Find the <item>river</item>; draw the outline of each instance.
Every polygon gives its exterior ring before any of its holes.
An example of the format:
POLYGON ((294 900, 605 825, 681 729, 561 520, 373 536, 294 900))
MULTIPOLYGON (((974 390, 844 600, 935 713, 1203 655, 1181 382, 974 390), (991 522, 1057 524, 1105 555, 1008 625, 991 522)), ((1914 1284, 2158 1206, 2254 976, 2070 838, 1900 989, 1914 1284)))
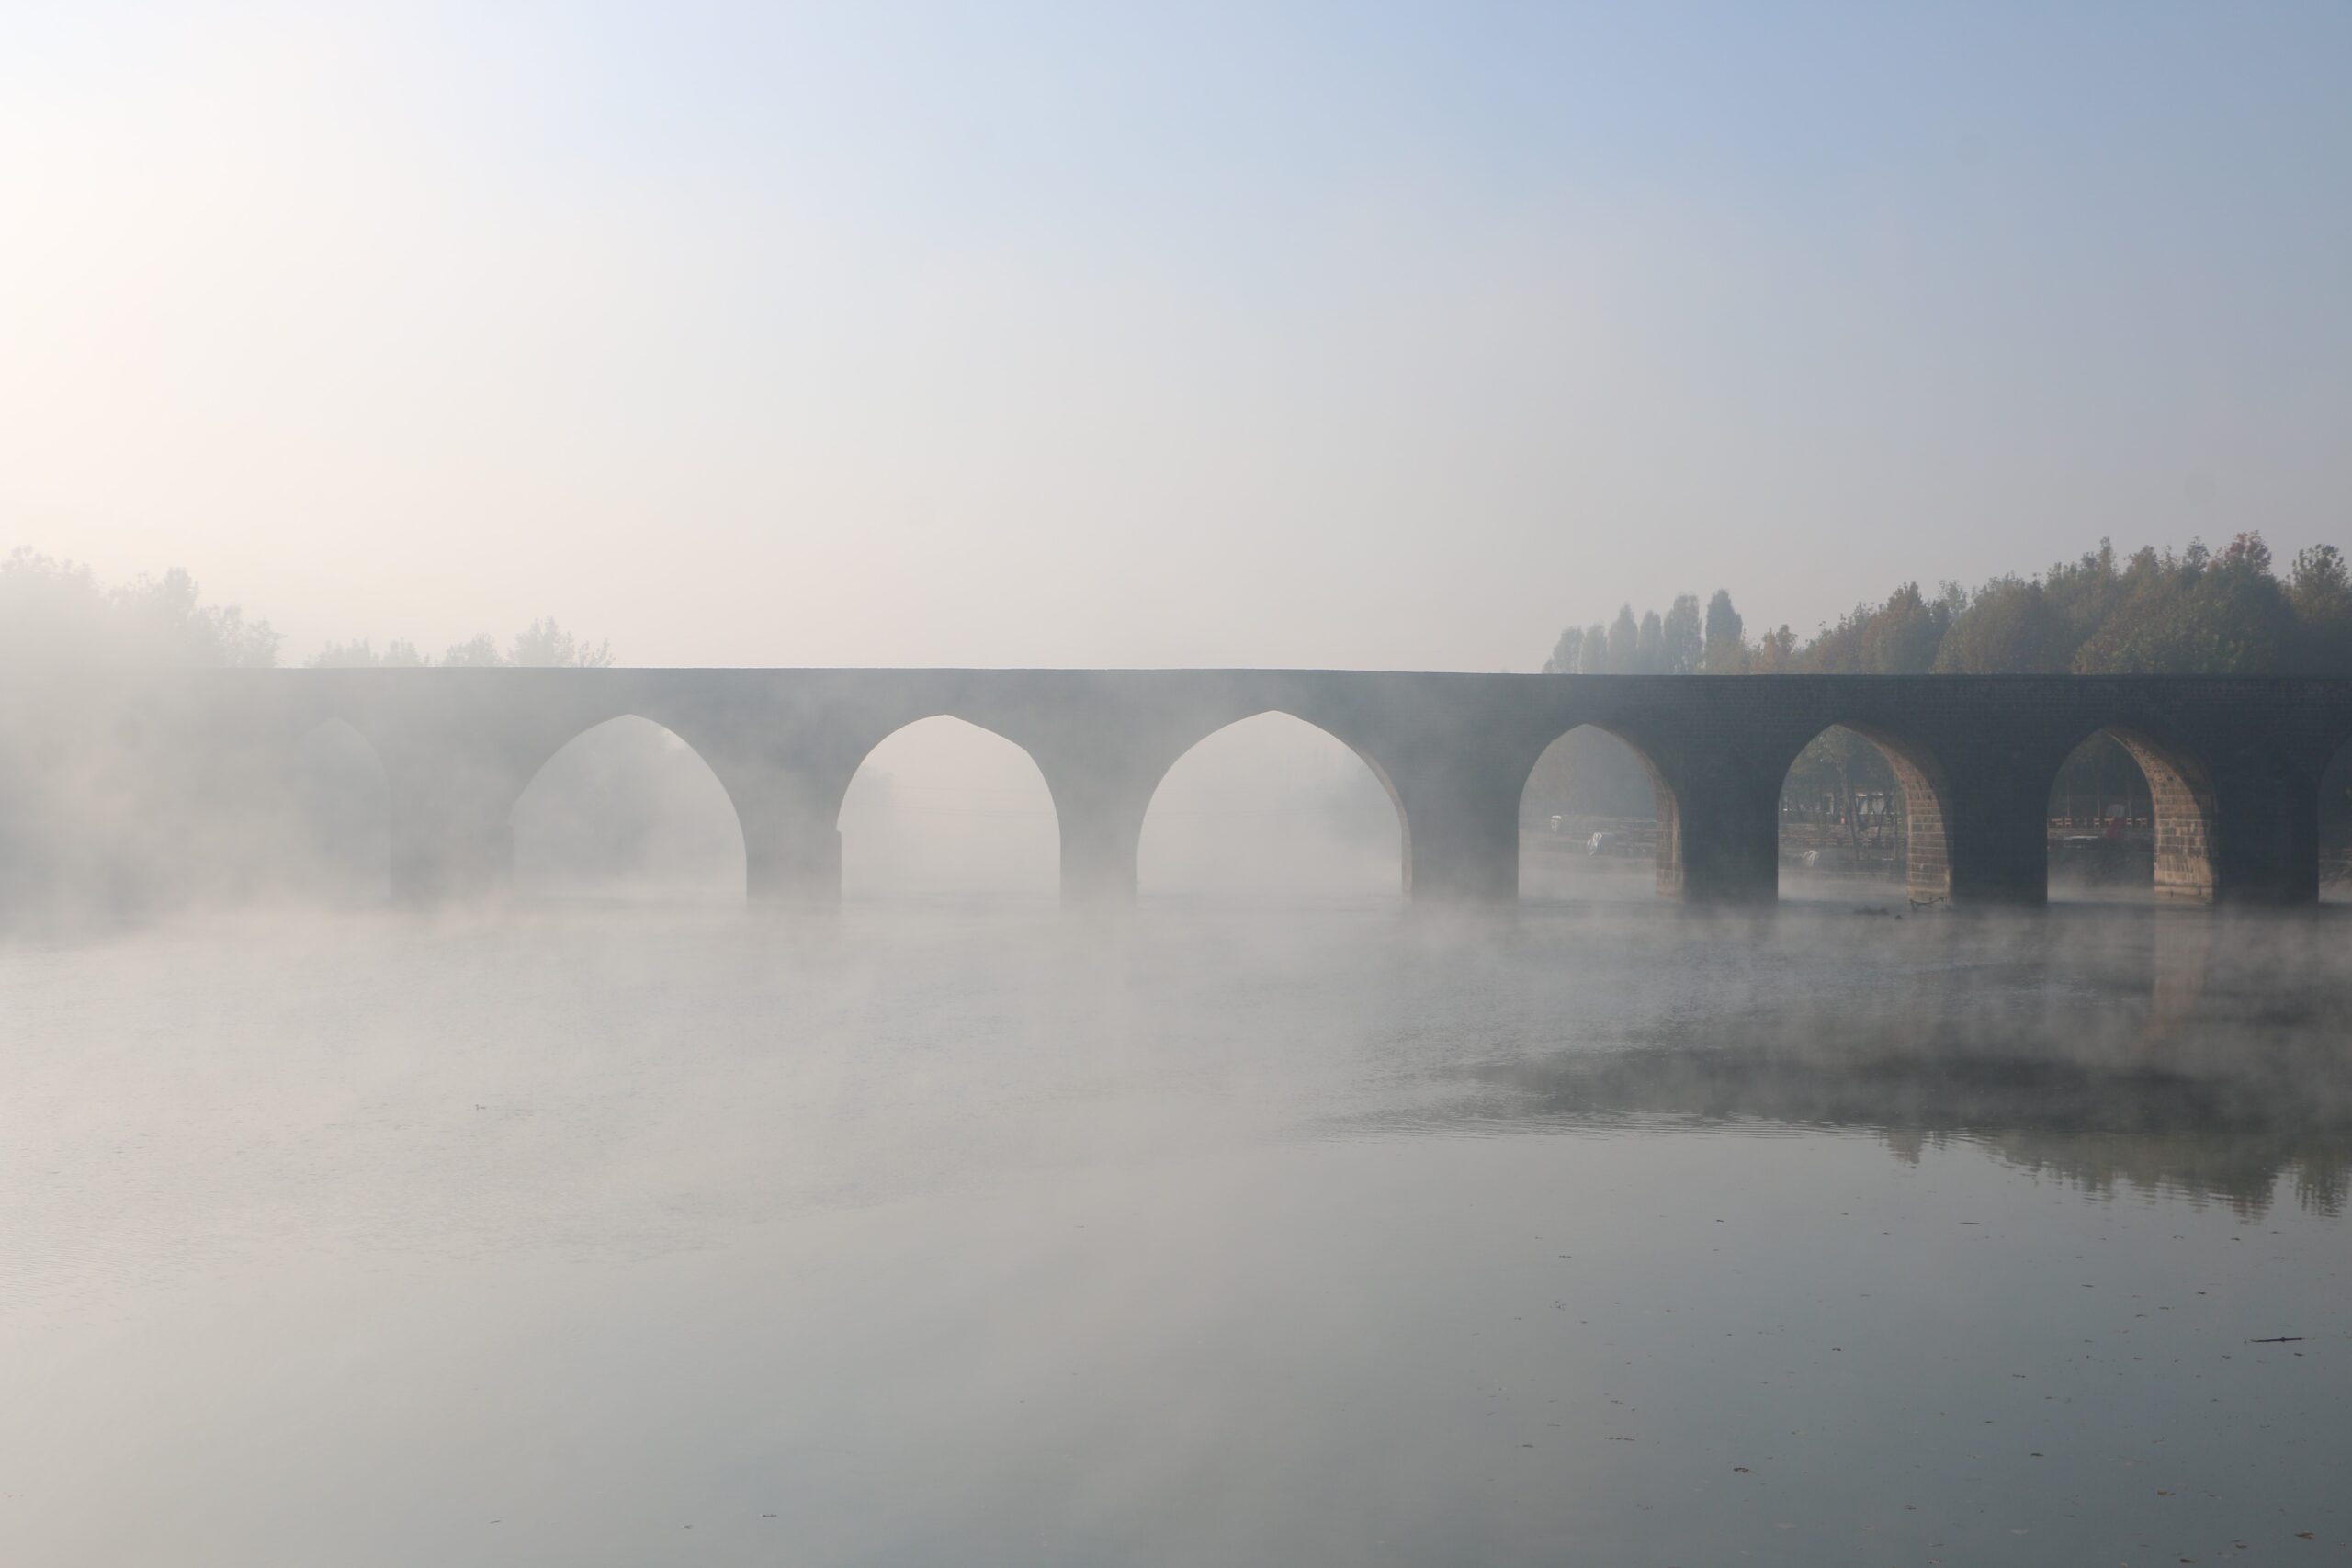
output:
POLYGON ((0 1561, 30 1564, 1270 1563, 2151 1563, 2342 1560, 2352 1546, 2352 1335, 2351 921, 2116 907, 1996 919, 1832 901, 1720 919, 1631 901, 1458 919, 1374 901, 1252 908, 1169 900, 1107 919, 1020 904, 869 903, 825 916, 603 904, 429 919, 359 915, 194 921, 119 940, 1 948, 0 1561))

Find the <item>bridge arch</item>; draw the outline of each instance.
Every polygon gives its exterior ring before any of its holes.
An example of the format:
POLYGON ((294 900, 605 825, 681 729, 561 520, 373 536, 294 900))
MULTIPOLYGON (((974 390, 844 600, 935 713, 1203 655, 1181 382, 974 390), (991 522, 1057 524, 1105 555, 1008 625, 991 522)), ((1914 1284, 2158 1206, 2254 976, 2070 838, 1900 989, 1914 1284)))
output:
POLYGON ((375 745, 355 725, 337 716, 315 723, 296 739, 287 784, 289 822, 277 856, 285 882, 294 892, 336 903, 370 904, 389 899, 390 892, 390 789, 388 773, 375 745))
POLYGON ((1900 883, 1910 900, 1926 904, 1949 900, 1951 886, 1951 799, 1946 774, 1932 752, 1915 740, 1881 725, 1846 719, 1822 727, 1791 761, 1781 780, 1779 836, 1781 897, 1805 886, 1808 874, 1870 875, 1875 870, 1883 881, 1900 883))
POLYGON ((1679 897, 1682 882, 1680 806, 1671 784, 1646 750, 1615 729, 1588 720, 1555 736, 1532 764, 1519 794, 1521 898, 1554 897, 1609 889, 1609 883, 1588 874, 1615 864, 1635 863, 1646 854, 1656 894, 1679 897))
POLYGON ((2215 792, 2204 765, 2179 744, 2142 727, 2118 723, 2094 731, 2071 750, 2053 773, 2049 793, 2048 849, 2052 892, 2109 896, 2146 887, 2158 901, 2211 903, 2215 899, 2218 818, 2215 792))
POLYGON ((1000 731, 956 714, 940 711, 901 723, 865 750, 842 787, 833 823, 841 843, 842 892, 850 896, 1050 896, 1060 885, 1060 807, 1036 758, 1027 748, 1000 731))
POLYGON ((535 769, 506 814, 512 884, 519 893, 544 897, 742 899, 746 887, 746 853, 741 816, 731 794, 700 752, 669 727, 638 713, 624 713, 594 724, 571 736, 535 769))
POLYGON ((1329 728, 1287 709, 1269 706, 1231 720, 1193 741, 1160 773, 1146 801, 1136 844, 1137 886, 1144 892, 1237 892, 1343 896, 1410 889, 1411 832, 1408 812, 1390 773, 1378 761, 1329 728))

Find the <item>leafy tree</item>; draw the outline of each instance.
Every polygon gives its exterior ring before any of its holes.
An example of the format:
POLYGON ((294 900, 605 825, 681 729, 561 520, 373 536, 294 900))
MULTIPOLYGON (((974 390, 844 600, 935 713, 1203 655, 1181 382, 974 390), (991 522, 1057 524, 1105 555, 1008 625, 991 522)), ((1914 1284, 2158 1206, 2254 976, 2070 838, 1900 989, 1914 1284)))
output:
POLYGON ((29 922, 116 921, 153 904, 238 835, 198 829, 175 808, 207 790, 235 793, 220 768, 158 768, 156 736, 181 718, 173 703, 157 700, 162 677, 187 668, 255 668, 275 664, 279 638, 266 622, 247 620, 236 607, 205 604, 194 580, 182 570, 104 588, 89 568, 19 548, 0 561, 0 929, 29 922))
POLYGON ((173 667, 254 668, 275 665, 280 637, 266 621, 247 621, 238 607, 202 604, 198 585, 187 571, 175 568, 158 579, 142 575, 114 590, 101 588, 90 568, 18 548, 0 564, 0 649, 17 660, 37 660, 44 666, 164 668, 173 667))
POLYGON ((1849 843, 1859 842, 1860 823, 1854 806, 1856 795, 1870 792, 1885 793, 1891 804, 1901 798, 1899 781, 1884 753, 1871 739, 1843 726, 1832 726, 1810 741, 1792 764, 1783 782, 1782 805, 1816 812, 1826 797, 1835 803, 1835 811, 1843 818, 1849 843))
POLYGON ((1663 620, 1664 669, 1667 673, 1680 674, 1693 673, 1699 668, 1704 648, 1699 603, 1694 593, 1677 594, 1663 620))
POLYGON ((1704 621, 1704 646, 1701 668, 1707 674, 1744 673, 1747 664, 1743 621, 1726 590, 1717 589, 1707 604, 1704 621))
POLYGON ((492 637, 486 633, 477 635, 467 642, 452 646, 442 657, 441 662, 444 667, 469 668, 498 667, 508 663, 492 637))
POLYGON ((1988 581, 1953 620, 1939 647, 1933 668, 1939 673, 2061 673, 2072 667, 2074 641, 2064 615, 2040 581, 2010 576, 1988 581))
POLYGON ((1654 610, 1645 614, 1640 622, 1637 635, 1634 667, 1639 673, 1664 673, 1667 670, 1661 616, 1654 610))
POLYGON ((1860 628, 1871 607, 1860 604, 1836 622, 1823 627, 1795 655, 1794 667, 1800 673, 1860 673, 1860 628))
POLYGON ((1544 666, 1544 673, 1572 674, 1580 671, 1584 632, 1579 626, 1568 626, 1560 633, 1552 654, 1544 666))
MULTIPOLYGON (((591 645, 580 639, 549 618, 540 618, 518 634, 508 649, 502 650, 493 637, 484 633, 448 649, 439 660, 443 668, 542 667, 608 668, 615 660, 608 641, 591 645)), ((404 644, 394 644, 390 647, 414 651, 404 644)), ((385 662, 391 662, 389 649, 385 662)))
POLYGON ((2297 554, 2287 590, 2290 605, 2301 618, 2314 619, 2352 617, 2352 570, 2348 570, 2344 556, 2335 546, 2323 544, 2308 547, 2297 554))
POLYGON ((410 641, 393 639, 379 653, 368 638, 346 643, 330 643, 305 662, 311 668, 420 668, 429 662, 410 641))
POLYGON ((609 667, 615 660, 608 641, 590 645, 560 627, 552 618, 537 618, 515 638, 506 662, 520 667, 567 667, 597 668, 609 667))
POLYGON ((1795 635, 1789 626, 1785 624, 1761 636, 1754 649, 1749 666, 1750 673, 1775 674, 1787 672, 1791 670, 1796 649, 1795 635))
POLYGON ((2316 545, 2298 553, 2285 592, 2298 627, 2297 665, 2307 671, 2352 671, 2352 574, 2341 551, 2332 545, 2316 545))
POLYGON ((2046 595, 2065 624, 2068 649, 2079 648, 2108 618, 2128 592, 2131 578, 2152 576, 2157 569, 2157 557, 2153 547, 2138 551, 2126 565, 2120 567, 2112 542, 2103 537, 2097 551, 2086 553, 2075 562, 2052 565, 2041 579, 2046 595))
POLYGON ((1630 604, 1623 604, 1609 630, 1608 663, 1610 673, 1623 674, 1635 672, 1638 649, 1638 627, 1630 604))
POLYGON ((2109 809, 2120 805, 2128 817, 2145 817, 2152 810, 2145 773, 2128 750, 2113 737, 2103 733, 2086 739, 2062 763, 2050 791, 2048 812, 2052 818, 2065 818, 2084 826, 2104 823, 2109 809))
POLYGON ((1971 592, 1947 581, 1931 599, 1915 582, 1900 585, 1881 603, 1862 603, 1801 645, 1783 626, 1750 645, 1727 591, 1717 591, 1702 614, 1694 595, 1678 595, 1668 612, 1634 623, 1628 604, 1613 627, 1589 626, 1576 644, 1579 668, 1709 672, 1984 673, 2014 672, 2261 673, 2352 674, 2352 562, 2334 545, 2301 550, 2283 581, 2261 535, 2245 531, 2217 552, 2197 540, 2179 552, 2143 547, 2122 557, 2110 540, 2036 577, 2002 576, 1971 592), (1634 658, 1623 656, 1629 627, 1634 658))
POLYGON ((1947 584, 1935 600, 1927 600, 1916 583, 1905 583, 1880 604, 1860 604, 1833 626, 1826 628, 1791 661, 1792 668, 1808 672, 1892 674, 1927 672, 1932 665, 1947 631, 1966 603, 1966 593, 1955 584, 1947 584))
POLYGON ((1924 673, 1931 670, 1941 643, 1957 614, 1966 602, 1966 594, 1955 584, 1947 584, 1935 600, 1927 600, 1915 581, 1894 591, 1863 628, 1861 652, 1864 669, 1871 673, 1903 674, 1924 673))
POLYGON ((2276 670, 2296 638, 2292 613, 2269 567, 2269 553, 2257 536, 2242 535, 2216 558, 2197 541, 2177 558, 2163 556, 2155 571, 2141 576, 2108 619, 2076 652, 2075 669, 2084 673, 2255 673, 2276 670))

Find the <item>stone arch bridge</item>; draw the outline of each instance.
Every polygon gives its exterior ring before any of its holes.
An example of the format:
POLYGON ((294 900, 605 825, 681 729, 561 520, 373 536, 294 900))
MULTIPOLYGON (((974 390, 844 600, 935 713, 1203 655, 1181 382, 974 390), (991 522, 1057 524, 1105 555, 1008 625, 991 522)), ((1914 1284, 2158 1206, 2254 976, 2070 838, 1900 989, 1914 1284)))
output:
POLYGON ((1161 776, 1193 743, 1238 719, 1277 710, 1323 728, 1355 750, 1388 789, 1403 827, 1406 888, 1417 897, 1507 899, 1517 896, 1521 792, 1541 753, 1560 735, 1589 724, 1624 739, 1646 763, 1657 790, 1660 889, 1693 902, 1738 904, 1777 897, 1779 800, 1790 762, 1824 728, 1843 724, 1880 744, 1905 785, 1913 892, 1962 903, 2036 904, 2046 897, 2046 796, 2062 761, 2087 737, 2112 734, 2142 761, 2155 806, 2159 893, 2197 901, 2294 905, 2317 898, 2319 779, 2352 730, 2352 680, 2305 678, 1953 676, 1590 676, 1285 671, 424 669, 219 671, 194 676, 191 740, 289 750, 320 723, 345 720, 373 746, 388 782, 395 887, 420 899, 471 894, 498 883, 509 863, 508 812, 542 763, 585 728, 629 714, 663 725, 699 752, 727 789, 741 823, 752 897, 831 897, 840 891, 839 807, 854 773, 874 746, 909 723, 945 714, 991 730, 1026 750, 1046 778, 1058 818, 1065 897, 1131 897, 1143 817, 1161 776))

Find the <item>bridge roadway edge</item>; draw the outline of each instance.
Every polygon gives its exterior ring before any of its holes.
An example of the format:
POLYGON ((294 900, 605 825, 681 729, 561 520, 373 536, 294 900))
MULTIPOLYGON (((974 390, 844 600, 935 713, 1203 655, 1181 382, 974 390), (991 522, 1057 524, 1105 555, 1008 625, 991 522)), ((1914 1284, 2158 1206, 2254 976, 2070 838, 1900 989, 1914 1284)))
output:
POLYGON ((1844 723, 1904 757, 1905 776, 1929 781, 1954 904, 2036 904, 2046 898, 2045 798, 2059 764, 2079 741, 2105 730, 2126 740, 2157 784, 2160 845, 2182 865, 2177 895, 2222 904, 2302 904, 2317 898, 2317 797, 2321 773, 2352 736, 2352 679, 2292 676, 1599 676, 1294 670, 642 669, 582 670, 280 670, 191 672, 166 724, 185 743, 287 747, 329 718, 346 721, 377 750, 390 791, 395 878, 405 896, 428 902, 496 886, 507 857, 506 814, 538 766, 576 734, 628 713, 668 727, 711 763, 742 819, 752 896, 820 900, 839 897, 839 801, 865 753, 905 724, 948 714, 1005 736, 1038 761, 1061 820, 1064 895, 1073 900, 1132 898, 1141 819, 1160 777, 1193 744, 1238 719, 1279 710, 1323 728, 1357 751, 1388 790, 1401 818, 1407 889, 1419 900, 1505 901, 1518 896, 1519 795, 1543 749, 1573 728, 1590 723, 1628 741, 1647 763, 1676 818, 1675 865, 1660 872, 1691 904, 1754 906, 1777 897, 1778 795, 1788 766, 1815 734, 1844 723))

